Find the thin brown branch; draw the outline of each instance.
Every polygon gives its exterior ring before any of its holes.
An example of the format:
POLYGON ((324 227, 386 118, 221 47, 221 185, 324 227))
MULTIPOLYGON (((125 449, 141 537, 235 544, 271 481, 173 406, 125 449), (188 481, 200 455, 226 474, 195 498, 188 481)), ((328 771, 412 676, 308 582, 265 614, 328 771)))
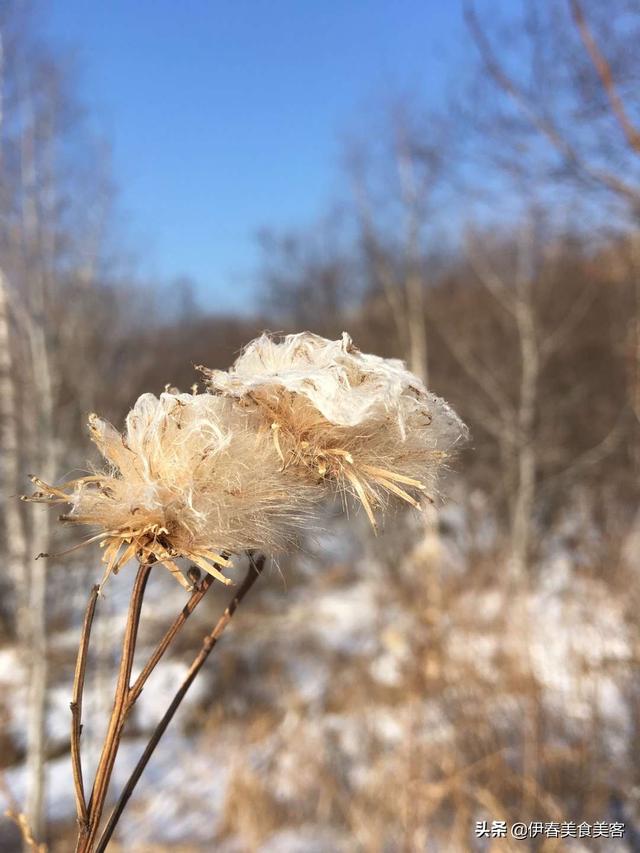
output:
POLYGON ((113 707, 88 806, 88 824, 80 832, 75 853, 87 853, 92 850, 102 814, 128 708, 127 700, 137 638, 141 610, 146 586, 153 565, 144 562, 139 567, 131 597, 118 679, 113 707))
MULTIPOLYGON (((213 576, 205 576, 158 644, 132 685, 131 677, 143 600, 152 563, 140 564, 131 596, 113 708, 88 805, 85 798, 80 756, 81 715, 82 697, 90 635, 98 594, 98 586, 93 589, 87 607, 78 654, 71 705, 72 715, 72 757, 78 821, 80 828, 76 849, 77 853, 93 853, 95 846, 111 778, 125 723, 133 706, 139 697, 149 677, 187 620, 214 582, 213 576)), ((238 601, 247 592, 248 588, 239 590, 238 601)), ((251 570, 252 578, 251 586, 258 570, 251 570)), ((230 606, 232 613, 236 606, 230 606)))
POLYGON ((99 585, 94 585, 89 598, 85 614, 76 663, 72 695, 70 706, 72 718, 71 729, 71 753, 76 803, 77 819, 80 827, 87 829, 88 821, 88 813, 84 789, 80 748, 80 741, 82 730, 82 703, 90 635, 100 588, 99 585))
POLYGON ((256 558, 251 557, 248 573, 214 628, 204 639, 202 647, 192 664, 185 678, 164 715, 155 730, 134 770, 126 784, 95 848, 95 853, 104 853, 118 822, 135 788, 155 749, 194 680, 233 616, 240 603, 259 577, 264 567, 265 559, 262 555, 256 558))
POLYGON ((612 112, 621 128, 629 146, 636 154, 640 154, 640 130, 635 127, 628 114, 623 100, 618 91, 611 66, 601 50, 589 27, 581 5, 577 0, 568 0, 573 20, 584 46, 595 69, 608 100, 612 112))
POLYGON ((0 772, 0 790, 4 796, 8 806, 3 814, 18 827, 23 843, 25 849, 37 853, 47 853, 47 845, 43 843, 38 843, 34 836, 27 817, 19 807, 12 792, 7 783, 4 774, 0 772))
POLYGON ((571 463, 562 470, 546 479, 541 488, 541 493, 545 493, 552 487, 556 488, 563 483, 577 477, 584 470, 599 463, 603 459, 616 450, 624 434, 623 430, 626 413, 624 407, 620 412, 616 421, 600 442, 573 459, 571 463))
POLYGON ((538 132, 564 157, 566 163, 583 175, 607 188, 614 193, 625 198, 636 206, 640 197, 640 188, 625 181, 617 175, 586 162, 564 132, 559 129, 553 121, 536 108, 528 95, 500 63, 479 20, 472 0, 464 0, 464 17, 488 74, 503 92, 510 98, 533 128, 538 132))
POLYGON ((499 414, 497 418, 489 408, 483 407, 482 419, 484 427, 494 436, 511 435, 514 429, 515 413, 513 406, 491 374, 489 370, 480 365, 479 361, 470 351, 459 345, 455 335, 445 335, 436 323, 437 330, 453 358, 471 380, 475 382, 479 390, 483 392, 499 414))
POLYGON ((195 609, 215 580, 213 576, 207 574, 201 581, 181 612, 167 631, 130 689, 127 702, 129 706, 133 705, 138 698, 147 680, 173 640, 191 614, 195 609))
POLYGON ((598 293, 597 284, 586 286, 581 290, 578 298, 574 300, 566 314, 552 331, 541 341, 540 348, 542 357, 546 359, 559 348, 585 316, 594 303, 598 293))
POLYGON ((480 282, 502 308, 512 316, 515 314, 515 301, 502 277, 496 272, 482 255, 477 246, 476 241, 470 238, 465 245, 465 255, 473 272, 480 282))

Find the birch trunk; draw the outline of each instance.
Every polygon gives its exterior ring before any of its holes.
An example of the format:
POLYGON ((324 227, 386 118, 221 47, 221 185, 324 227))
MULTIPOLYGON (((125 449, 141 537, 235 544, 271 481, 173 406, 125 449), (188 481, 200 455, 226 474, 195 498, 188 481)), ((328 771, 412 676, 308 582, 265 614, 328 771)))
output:
MULTIPOLYGON (((28 396, 32 409, 26 414, 25 423, 28 428, 29 456, 46 482, 54 482, 56 465, 53 425, 53 385, 47 339, 47 299, 52 283, 53 248, 50 229, 44 226, 40 212, 44 203, 46 212, 53 209, 50 199, 52 192, 52 176, 40 174, 36 157, 36 130, 30 89, 23 91, 24 128, 21 141, 21 170, 23 201, 22 228, 24 270, 28 293, 28 305, 25 323, 30 352, 32 393, 28 396)), ((31 664, 29 676, 29 694, 27 728, 27 788, 25 812, 34 836, 41 837, 44 829, 47 683, 48 668, 47 653, 46 599, 48 559, 41 558, 30 563, 28 604, 31 664)), ((49 551, 50 522, 46 507, 31 506, 31 537, 34 556, 49 551)), ((53 142, 52 128, 47 125, 41 143, 50 155, 53 142)))
POLYGON ((21 429, 15 383, 15 376, 10 333, 10 296, 7 282, 4 272, 0 270, 0 416, 1 430, 0 435, 4 504, 3 509, 7 556, 6 566, 13 589, 15 625, 20 645, 24 646, 28 621, 26 617, 27 557, 27 539, 22 508, 17 499, 20 488, 20 442, 21 429))
POLYGON ((535 313, 532 296, 531 263, 533 237, 531 225, 523 236, 524 245, 520 249, 518 261, 519 269, 516 278, 517 294, 514 312, 519 344, 521 364, 519 398, 517 414, 516 459, 516 487, 513 502, 511 529, 511 556, 513 579, 525 578, 528 564, 533 513, 536 495, 536 456, 534 446, 534 432, 537 402, 539 370, 539 357, 535 313))
MULTIPOLYGON (((31 657, 27 729, 27 793, 25 811, 35 838, 41 838, 44 827, 45 768, 46 758, 46 724, 48 653, 46 622, 46 599, 48 559, 31 560, 28 603, 31 657)), ((37 318, 31 320, 30 338, 36 402, 30 419, 34 426, 30 436, 32 444, 30 458, 39 460, 39 467, 46 482, 54 482, 56 464, 52 430, 53 397, 45 332, 42 322, 37 318)), ((50 517, 47 507, 31 504, 31 525, 33 556, 48 552, 50 537, 50 517)))

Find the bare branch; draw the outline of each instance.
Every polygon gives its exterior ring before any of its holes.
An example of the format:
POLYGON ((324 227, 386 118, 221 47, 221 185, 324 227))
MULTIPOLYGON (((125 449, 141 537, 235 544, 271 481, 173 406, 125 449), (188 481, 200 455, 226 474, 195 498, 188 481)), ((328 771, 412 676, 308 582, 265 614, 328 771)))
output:
POLYGON ((148 678, 177 634, 205 595, 215 580, 212 575, 207 575, 202 580, 179 615, 167 631, 129 691, 128 698, 128 705, 132 706, 139 696, 148 678))
POLYGON ((492 434, 496 436, 503 436, 512 430, 515 414, 512 404, 492 377, 489 371, 485 371, 478 364, 472 353, 460 346, 454 335, 445 335, 439 328, 439 324, 435 323, 435 327, 441 333, 441 337, 454 359, 468 376, 486 396, 499 412, 500 418, 491 415, 489 411, 485 410, 483 417, 485 427, 492 434))
POLYGON ((624 435, 624 422, 625 412, 623 409, 616 422, 599 443, 592 447, 574 459, 571 464, 557 474, 547 478, 541 488, 541 492, 545 492, 561 483, 575 476, 579 473, 603 460, 615 450, 624 435))
MULTIPOLYGON (((76 849, 77 853, 94 853, 113 768, 126 721, 147 680, 189 617, 204 597, 214 581, 213 576, 205 576, 161 640, 133 684, 130 683, 143 599, 152 564, 140 564, 131 596, 113 707, 88 806, 85 800, 80 757, 81 713, 82 697, 90 632, 97 600, 99 587, 93 588, 87 607, 78 654, 71 707, 72 713, 72 738, 71 743, 79 832, 76 849)), ((262 570, 265 558, 251 559, 251 568, 245 581, 211 635, 214 644, 239 603, 262 570)))
POLYGON ((573 301, 569 310, 556 327, 540 344, 540 351, 542 356, 545 360, 558 349, 584 317, 593 303, 597 294, 596 286, 582 288, 578 298, 573 301))
POLYGON ((82 702, 90 635, 100 588, 99 585, 93 585, 85 614, 77 658, 72 695, 70 706, 72 715, 71 736, 71 753, 76 803, 77 819, 80 826, 86 828, 88 824, 88 814, 83 782, 80 747, 80 741, 82 729, 82 702))
POLYGON ((127 701, 143 599, 152 564, 144 563, 139 567, 131 597, 114 703, 88 806, 88 822, 86 826, 81 826, 76 849, 77 853, 89 853, 92 849, 99 826, 128 708, 127 701))
POLYGON ((239 605, 261 574, 265 563, 265 557, 261 555, 256 559, 251 555, 249 570, 243 582, 213 629, 204 639, 202 647, 195 659, 170 705, 155 730, 143 754, 139 760, 120 797, 95 848, 95 853, 101 853, 105 851, 120 817, 130 798, 149 760, 186 694, 217 642, 229 623, 239 605))
POLYGON ((497 84, 511 99, 530 123, 543 137, 547 139, 572 167, 616 194, 626 198, 636 207, 640 201, 640 188, 626 182, 613 173, 591 166, 580 156, 575 148, 553 122, 543 115, 532 105, 528 96, 516 82, 505 70, 499 62, 479 21, 471 0, 466 0, 464 7, 464 17, 487 70, 490 75, 497 84))
POLYGON ((589 27, 579 0, 568 0, 572 17, 577 28, 584 46, 597 73, 610 105, 612 112, 619 124, 629 145, 636 154, 640 154, 640 130, 635 127, 628 114, 623 101, 618 91, 610 64, 601 51, 589 27))
POLYGON ((501 307, 511 314, 515 314, 515 301, 509 292, 504 281, 486 261, 478 250, 473 238, 468 238, 465 247, 465 255, 468 260, 474 274, 501 307))
POLYGON ((0 789, 4 795, 9 807, 5 810, 5 816, 15 823, 20 832, 23 844, 23 849, 32 853, 47 853, 47 845, 42 843, 38 843, 35 838, 27 816, 20 810, 3 774, 0 773, 0 789))

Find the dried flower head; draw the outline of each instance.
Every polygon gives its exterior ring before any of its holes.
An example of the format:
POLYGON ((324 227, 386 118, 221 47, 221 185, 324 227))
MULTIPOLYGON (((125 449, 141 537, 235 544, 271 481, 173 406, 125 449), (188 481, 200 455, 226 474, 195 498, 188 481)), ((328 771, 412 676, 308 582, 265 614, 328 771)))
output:
POLYGON ((33 478, 40 491, 29 499, 70 504, 72 509, 62 520, 96 527, 99 531, 90 541, 99 540, 104 548, 105 578, 133 557, 163 563, 185 587, 190 587, 174 560, 184 556, 225 583, 231 583, 218 568, 228 565, 227 555, 251 549, 274 549, 283 546, 306 520, 317 490, 290 472, 283 472, 268 429, 255 429, 244 412, 228 400, 208 394, 164 393, 158 398, 151 394, 142 395, 128 416, 124 435, 93 414, 89 421, 91 436, 110 466, 107 470, 55 487, 33 478))
POLYGON ((72 505, 64 520, 98 529, 90 541, 99 541, 104 549, 105 579, 133 557, 164 563, 184 586, 190 586, 174 560, 183 556, 227 584, 220 568, 228 564, 228 555, 253 549, 274 550, 291 541, 310 520, 313 506, 331 489, 360 501, 375 529, 374 509, 395 497, 417 507, 421 498, 432 500, 441 466, 466 434, 466 427, 444 401, 430 393, 402 362, 360 353, 345 333, 339 342, 304 333, 277 340, 265 335, 250 343, 229 372, 203 370, 214 393, 142 395, 128 416, 123 434, 93 414, 90 418, 91 437, 109 464, 109 468, 55 487, 32 477, 39 490, 29 500, 72 505))
POLYGON ((276 339, 265 334, 248 345, 228 373, 202 369, 213 392, 240 402, 261 427, 268 426, 285 471, 297 467, 325 483, 331 483, 341 494, 350 494, 360 501, 375 529, 374 508, 393 496, 418 507, 421 496, 431 500, 440 467, 467 433, 465 426, 445 401, 430 393, 402 362, 361 353, 345 332, 339 341, 331 341, 307 332, 276 339))

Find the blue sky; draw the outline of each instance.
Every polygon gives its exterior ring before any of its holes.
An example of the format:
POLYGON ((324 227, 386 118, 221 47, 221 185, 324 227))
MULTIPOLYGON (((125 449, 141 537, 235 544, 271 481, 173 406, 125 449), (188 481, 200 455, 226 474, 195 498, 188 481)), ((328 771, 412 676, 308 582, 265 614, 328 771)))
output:
POLYGON ((51 0, 46 29, 56 42, 75 48, 81 71, 81 92, 96 122, 113 144, 115 178, 130 240, 138 252, 141 273, 167 280, 184 274, 194 280, 199 303, 210 309, 248 310, 252 299, 252 281, 257 261, 255 233, 262 226, 285 228, 312 222, 338 193, 341 182, 341 138, 367 125, 372 109, 405 88, 437 101, 459 58, 462 24, 459 4, 430 0, 342 0, 110 0, 101 3, 84 0, 51 0))

